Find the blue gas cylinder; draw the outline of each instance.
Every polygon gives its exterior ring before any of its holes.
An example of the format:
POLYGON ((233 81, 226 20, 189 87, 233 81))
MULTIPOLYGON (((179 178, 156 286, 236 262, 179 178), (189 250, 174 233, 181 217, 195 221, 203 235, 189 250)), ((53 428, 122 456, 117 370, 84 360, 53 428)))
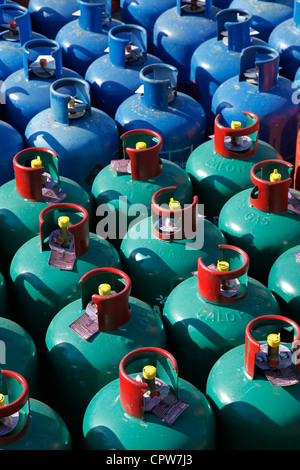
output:
POLYGON ((240 10, 226 9, 217 13, 216 17, 217 31, 216 37, 208 40, 199 46, 194 52, 191 59, 191 80, 193 88, 193 95, 201 104, 205 111, 207 119, 207 129, 208 135, 212 134, 214 129, 214 121, 215 115, 211 110, 212 98, 218 86, 230 78, 238 74, 240 67, 240 55, 242 50, 252 45, 265 43, 251 34, 251 30, 252 14, 246 11, 240 10))
POLYGON ((260 315, 262 307, 266 314, 280 315, 280 308, 273 294, 260 282, 248 276, 249 258, 244 251, 236 247, 228 245, 220 245, 221 258, 208 266, 200 257, 196 264, 194 274, 177 286, 170 294, 165 304, 163 315, 163 322, 166 329, 169 350, 178 358, 178 364, 183 378, 189 381, 205 394, 207 378, 214 363, 227 351, 244 342, 245 329, 250 321, 260 315))
POLYGON ((119 134, 117 126, 113 119, 105 113, 91 106, 90 97, 90 88, 88 83, 82 79, 72 78, 63 78, 52 83, 50 87, 50 107, 42 111, 30 120, 25 131, 25 137, 28 147, 38 147, 47 148, 56 152, 59 158, 60 173, 78 183, 86 190, 90 191, 93 179, 101 168, 109 164, 111 160, 119 157, 119 134))
POLYGON ((101 1, 97 2, 90 2, 86 0, 78 0, 78 5, 80 9, 80 14, 79 18, 64 25, 57 34, 55 39, 61 45, 64 65, 77 72, 84 78, 87 69, 92 62, 105 54, 108 44, 108 31, 115 26, 122 23, 118 20, 111 18, 111 11, 106 2, 101 1))
POLYGON ((176 199, 176 186, 162 188, 153 195, 151 207, 152 215, 139 221, 130 227, 120 246, 120 255, 124 269, 133 281, 133 294, 151 305, 158 313, 162 314, 167 297, 178 284, 190 277, 195 268, 198 258, 202 256, 209 265, 220 256, 219 245, 225 243, 226 239, 220 229, 201 215, 201 207, 196 196, 191 203, 181 205, 176 199))
POLYGON ((4 391, 0 395, 0 419, 1 425, 0 450, 14 451, 17 450, 27 451, 34 450, 71 450, 71 439, 69 431, 65 423, 55 410, 50 407, 45 403, 31 397, 31 393, 29 393, 29 385, 25 378, 20 374, 14 371, 1 369, 0 374, 0 388, 4 391))
POLYGON ((10 274, 12 294, 15 302, 18 323, 24 327, 32 337, 39 351, 44 351, 44 338, 49 324, 57 312, 70 302, 80 298, 80 290, 79 281, 85 273, 98 267, 113 267, 120 268, 120 258, 115 248, 107 241, 93 233, 89 232, 89 216, 85 209, 75 204, 61 202, 50 206, 42 210, 39 217, 40 229, 40 234, 24 243, 14 256, 10 266, 10 274))
POLYGON ((45 38, 29 40, 23 45, 23 53, 24 67, 8 76, 1 86, 1 93, 4 99, 3 114, 3 118, 23 135, 26 127, 31 118, 44 109, 49 108, 50 104, 50 85, 57 79, 71 77, 80 77, 80 75, 62 65, 62 54, 60 45, 56 41, 45 38))
POLYGON ((294 0, 280 0, 276 1, 260 0, 233 0, 230 4, 229 8, 240 8, 248 11, 253 14, 253 28, 259 32, 259 38, 265 41, 268 41, 269 35, 276 26, 293 16, 294 0))
POLYGON ((136 298, 131 296, 132 283, 130 278, 122 270, 111 268, 100 268, 87 272, 80 280, 81 298, 67 305, 59 312, 55 316, 48 327, 46 335, 46 360, 48 372, 47 389, 51 401, 68 425, 71 432, 81 429, 84 412, 90 401, 99 390, 113 380, 118 378, 118 369, 121 359, 135 348, 148 346, 157 347, 165 347, 166 343, 165 332, 161 318, 145 303, 136 298))
POLYGON ((280 53, 280 63, 281 69, 280 74, 285 77, 293 81, 296 73, 300 65, 300 53, 299 49, 300 43, 300 5, 299 0, 295 0, 293 18, 284 21, 274 28, 269 37, 268 44, 280 53))
POLYGON ((121 136, 123 146, 124 158, 113 162, 98 173, 92 185, 92 194, 97 206, 96 215, 100 219, 97 225, 96 233, 108 238, 115 246, 119 246, 122 239, 127 235, 128 229, 133 223, 151 215, 151 203, 154 193, 167 186, 177 186, 176 199, 182 205, 191 203, 193 196, 193 188, 190 178, 184 170, 174 163, 160 158, 159 153, 163 145, 162 136, 151 130, 140 129, 129 131, 121 136))
POLYGON ((178 69, 178 84, 180 90, 189 94, 191 91, 190 81, 191 63, 192 54, 200 44, 216 36, 217 27, 215 17, 219 9, 212 5, 212 0, 208 0, 204 3, 197 0, 177 0, 177 5, 161 14, 154 24, 153 34, 154 54, 165 62, 174 66, 178 69))
POLYGON ((140 73, 140 78, 142 86, 135 95, 128 98, 118 107, 115 118, 121 132, 124 133, 130 130, 143 128, 153 130, 159 133, 163 140, 163 148, 160 154, 161 158, 173 161, 184 168, 187 160, 194 148, 204 142, 206 135, 206 117, 202 106, 195 100, 188 95, 177 91, 177 69, 171 65, 163 64, 154 64, 143 68, 140 73))
POLYGON ((120 0, 121 16, 124 23, 129 24, 136 24, 145 28, 147 32, 147 48, 149 52, 153 52, 153 29, 156 19, 163 13, 176 5, 176 0, 153 0, 150 2, 147 0, 141 0, 137 3, 130 0, 120 0))
POLYGON ((134 94, 140 85, 140 72, 142 68, 148 65, 162 62, 156 57, 147 53, 147 34, 145 29, 139 26, 126 24, 113 27, 108 33, 108 39, 109 53, 101 56, 92 63, 87 70, 85 78, 90 84, 91 88, 91 93, 92 105, 107 113, 109 116, 114 117, 118 107, 125 99, 134 94))
POLYGON ((32 31, 30 16, 28 9, 22 6, 15 4, 4 4, 0 6, 0 24, 3 28, 0 33, 0 54, 1 58, 0 71, 0 80, 2 81, 6 79, 9 75, 23 67, 23 52, 22 47, 28 40, 44 37, 44 35, 32 31))
POLYGON ((78 8, 77 0, 51 0, 51 2, 48 0, 29 0, 28 6, 34 30, 38 32, 42 32, 48 39, 54 39, 58 31, 67 23, 75 19, 78 8))
POLYGON ((64 202, 78 204, 89 212, 91 232, 94 232, 94 213, 91 198, 85 190, 77 183, 60 175, 58 167, 58 157, 52 150, 34 147, 25 149, 15 155, 12 164, 15 178, 0 186, 0 217, 1 221, 0 242, 0 255, 3 272, 8 272, 10 263, 15 253, 25 242, 39 234, 39 213, 45 208, 54 203, 64 202))
POLYGON ((239 74, 229 79, 218 87, 212 99, 212 110, 215 115, 221 114, 224 122, 229 126, 232 120, 238 120, 244 123, 243 109, 254 113, 260 118, 260 139, 272 145, 280 154, 286 160, 294 162, 297 131, 297 122, 299 114, 299 107, 293 98, 295 90, 292 86, 292 82, 284 77, 279 76, 279 53, 275 49, 262 45, 248 47, 241 52, 239 74))

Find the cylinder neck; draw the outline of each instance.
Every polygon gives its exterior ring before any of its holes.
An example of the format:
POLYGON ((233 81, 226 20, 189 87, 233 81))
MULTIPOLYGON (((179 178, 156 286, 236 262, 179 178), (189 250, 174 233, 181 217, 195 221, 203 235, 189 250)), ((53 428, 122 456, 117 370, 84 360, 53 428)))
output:
POLYGON ((256 45, 245 48, 241 53, 240 62, 240 70, 239 81, 247 81, 253 85, 257 86, 260 92, 265 92, 270 90, 276 86, 277 84, 279 72, 279 53, 270 47, 261 45, 259 46, 256 45))
MULTIPOLYGON (((19 5, 15 4, 5 4, 0 6, 0 24, 5 24, 9 26, 10 22, 15 22, 18 28, 19 38, 18 40, 22 46, 28 41, 32 39, 32 32, 30 15, 28 9, 19 5)), ((3 33, 1 35, 4 39, 3 33)))
POLYGON ((146 107, 161 110, 167 110, 171 101, 173 101, 176 94, 177 86, 177 76, 178 72, 175 67, 164 64, 153 64, 155 65, 150 65, 143 68, 140 73, 140 79, 144 87, 144 92, 141 98, 142 102, 146 107))
POLYGON ((217 40, 227 40, 227 47, 228 51, 241 52, 245 48, 250 46, 251 44, 250 28, 252 19, 252 14, 246 11, 242 10, 228 9, 224 9, 226 10, 219 11, 216 16, 217 28, 217 40))
POLYGON ((134 417, 140 419, 142 419, 144 415, 144 405, 143 394, 148 391, 148 386, 146 382, 139 382, 130 377, 126 372, 126 369, 134 362, 142 363, 146 360, 153 365, 156 365, 156 370, 157 376, 167 384, 178 396, 178 372, 177 363, 174 357, 168 352, 162 349, 154 347, 147 347, 135 350, 126 355, 120 362, 119 371, 120 397, 120 403, 125 412, 134 417))
POLYGON ((68 227, 68 231, 72 236, 74 243, 74 247, 75 257, 77 258, 84 255, 88 251, 90 242, 89 237, 89 216, 87 210, 78 205, 69 203, 58 203, 47 207, 40 212, 39 219, 40 235, 41 251, 48 249, 48 238, 51 232, 58 228, 57 221, 57 213, 64 217, 67 214, 75 220, 68 227))
POLYGON ((219 245, 221 256, 220 260, 224 262, 228 263, 228 270, 221 270, 213 269, 209 266, 206 266, 200 257, 198 261, 198 291, 201 297, 205 299, 206 301, 217 304, 231 304, 241 300, 246 297, 248 290, 248 279, 249 259, 247 254, 242 250, 240 248, 229 245, 219 245), (240 288, 237 294, 231 297, 226 296, 222 293, 221 289, 223 281, 231 281, 237 279, 240 284, 240 288))
POLYGON ((255 114, 247 111, 242 111, 246 118, 246 126, 238 129, 229 128, 224 126, 220 123, 221 118, 220 114, 216 116, 214 126, 214 148, 216 153, 226 158, 237 159, 243 159, 248 158, 256 153, 258 144, 259 128, 260 124, 259 119, 255 114), (229 147, 226 143, 227 137, 231 140, 238 137, 243 138, 248 137, 248 141, 246 149, 244 150, 242 145, 240 149, 235 150, 233 146, 229 147))
POLYGON ((175 187, 166 187, 159 190, 153 195, 151 203, 152 219, 152 230, 154 235, 159 239, 167 241, 192 239, 195 237, 197 228, 197 211, 198 197, 194 195, 193 202, 189 205, 179 209, 170 209, 170 202, 172 198, 176 201, 175 193, 178 187, 174 186, 175 187), (173 221, 167 225, 166 221, 173 221))
POLYGON ((45 172, 49 173, 56 185, 59 185, 58 158, 56 153, 48 149, 35 147, 25 149, 16 154, 13 159, 13 165, 15 174, 16 188, 19 195, 24 198, 33 201, 43 201, 42 190, 42 174, 45 172), (42 163, 42 167, 36 168, 31 168, 30 162, 36 158, 40 156, 42 163))
POLYGON ((288 199, 289 189, 292 182, 292 179, 290 175, 293 169, 293 165, 285 161, 271 160, 267 160, 259 163, 253 166, 250 174, 252 183, 255 185, 250 195, 250 203, 256 208, 261 211, 275 214, 278 213, 288 211, 288 199), (276 169, 281 176, 281 180, 270 181, 270 178, 275 169, 276 169))
POLYGON ((114 66, 124 68, 131 64, 135 64, 136 61, 145 60, 147 55, 147 33, 145 29, 136 25, 118 25, 110 30, 108 34, 109 53, 110 61, 114 66))
POLYGON ((85 115, 86 113, 91 114, 90 88, 89 84, 85 80, 78 78, 62 78, 52 83, 50 87, 50 96, 51 112, 53 119, 57 122, 65 125, 69 125, 71 120, 77 118, 76 109, 78 109, 78 116, 79 118, 85 115))
POLYGON ((127 274, 117 269, 111 268, 100 268, 91 271, 82 277, 80 281, 82 302, 82 308, 86 308, 88 303, 92 298, 98 317, 98 325, 99 331, 116 331, 130 320, 132 312, 129 303, 129 298, 131 291, 131 282, 127 274), (104 283, 111 287, 111 292, 106 295, 99 295, 99 286, 104 283))
MULTIPOLYGON (((44 39, 34 39, 27 42, 23 47, 23 58, 24 70, 26 78, 29 79, 34 76, 35 76, 31 70, 32 63, 35 63, 40 56, 51 56, 55 63, 55 71, 52 76, 56 79, 61 79, 63 70, 62 61, 62 55, 61 46, 55 41, 46 38, 44 39)), ((45 77, 38 77, 48 79, 50 75, 45 74, 45 77)))
POLYGON ((99 2, 90 3, 86 1, 82 0, 78 0, 78 4, 80 11, 80 15, 78 21, 80 27, 85 30, 95 33, 101 34, 103 27, 103 22, 106 20, 110 20, 111 16, 111 13, 105 1, 99 2))
POLYGON ((163 170, 163 166, 160 160, 159 153, 161 151, 163 143, 161 136, 156 132, 148 130, 134 130, 124 133, 121 138, 123 145, 124 158, 129 157, 131 162, 131 172, 132 180, 141 181, 145 181, 156 177, 161 174, 163 170), (145 143, 145 148, 137 148, 137 144, 141 142, 145 143))
MULTIPOLYGON (((244 361, 245 369, 250 378, 254 378, 255 363, 255 359, 256 355, 260 350, 260 343, 253 338, 253 331, 258 328, 265 326, 275 326, 283 328, 288 328, 293 327, 294 331, 294 338, 292 342, 292 351, 295 352, 298 350, 298 346, 300 338, 300 329, 298 325, 292 320, 288 318, 283 316, 271 315, 264 315, 256 318, 249 323, 246 328, 245 335, 245 359, 244 361)), ((299 378, 300 372, 300 366, 299 361, 296 361, 295 366, 295 373, 299 378)))
POLYGON ((20 374, 7 370, 1 370, 1 373, 6 380, 8 393, 8 403, 5 405, 0 407, 0 419, 7 418, 18 412, 19 412, 19 420, 16 427, 10 431, 7 437, 4 435, 0 437, 0 445, 3 446, 13 443, 22 437, 26 432, 30 423, 30 412, 29 389, 27 382, 20 374))

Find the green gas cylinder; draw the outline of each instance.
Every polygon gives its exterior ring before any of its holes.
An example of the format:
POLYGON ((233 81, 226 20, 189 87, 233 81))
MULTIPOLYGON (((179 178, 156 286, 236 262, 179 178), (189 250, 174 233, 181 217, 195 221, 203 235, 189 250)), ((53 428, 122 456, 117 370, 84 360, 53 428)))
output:
MULTIPOLYGON (((8 318, 9 317, 8 306, 8 299, 7 284, 6 280, 1 271, 0 272, 0 317, 4 318, 8 318)), ((2 266, 0 262, 1 268, 2 266)))
POLYGON ((264 313, 280 315, 280 308, 272 293, 261 283, 248 276, 249 258, 243 250, 229 245, 219 245, 221 257, 209 266, 199 257, 197 271, 189 278, 177 286, 170 294, 165 305, 163 315, 163 321, 166 328, 169 351, 177 357, 182 377, 192 383, 204 393, 206 389, 206 381, 213 364, 227 351, 234 347, 244 343, 245 328, 252 319, 264 313))
POLYGON ((282 313, 300 324, 300 244, 294 247, 289 249, 278 257, 270 269, 268 280, 268 287, 274 294, 279 303, 282 313))
MULTIPOLYGON (((69 179, 58 175, 58 157, 53 151, 42 148, 27 148, 14 156, 12 163, 16 178, 0 186, 0 218, 1 222, 0 241, 0 248, 1 262, 7 271, 12 258, 15 253, 25 242, 39 234, 39 214, 46 207, 54 203, 64 202, 78 204, 85 208, 89 213, 92 223, 93 219, 92 203, 88 194, 80 185, 69 179)), ((91 232, 94 230, 91 222, 91 232)))
MULTIPOLYGON (((53 405, 65 420, 71 432, 79 429, 81 432, 82 421, 86 407, 95 394, 105 385, 118 377, 118 370, 121 359, 132 350, 144 346, 165 347, 166 338, 161 318, 145 303, 131 296, 131 280, 126 274, 118 269, 110 268, 99 268, 86 273, 80 280, 81 298, 69 304, 56 314, 49 326, 46 335, 46 356, 48 375, 48 384, 47 389, 50 393, 50 397, 54 398, 53 405)), ((142 365, 142 361, 136 364, 136 372, 142 365)))
POLYGON ((297 207, 300 197, 300 192, 290 188, 292 182, 291 173, 294 165, 284 161, 274 160, 268 160, 254 165, 251 170, 251 181, 255 186, 251 189, 244 190, 232 197, 223 207, 220 213, 218 226, 224 234, 229 244, 241 247, 248 255, 250 260, 249 275, 265 283, 271 266, 282 253, 299 243, 300 229, 300 215, 297 207))
POLYGON ((17 450, 71 450, 71 441, 69 432, 64 422, 57 412, 46 404, 36 399, 30 397, 28 383, 21 375, 9 370, 0 370, 0 384, 6 388, 5 392, 0 394, 0 450, 12 451, 17 450))
POLYGON ((195 267, 198 258, 202 256, 206 263, 212 262, 219 257, 219 245, 226 241, 221 231, 211 222, 201 216, 201 208, 198 204, 197 196, 194 197, 192 204, 181 205, 175 198, 176 187, 167 187, 158 191, 153 195, 151 207, 152 215, 137 223, 129 229, 121 244, 120 255, 125 272, 129 275, 133 283, 133 295, 149 303, 161 315, 168 295, 178 284, 190 276, 195 267))
POLYGON ((246 118, 246 126, 242 127, 240 121, 231 121, 231 128, 222 125, 220 113, 215 119, 214 132, 213 138, 207 141, 194 150, 187 161, 186 170, 192 181, 195 193, 204 205, 205 214, 209 220, 216 222, 223 205, 235 194, 252 186, 250 175, 250 171, 253 165, 267 159, 282 159, 278 152, 269 144, 258 139, 259 135, 259 118, 253 113, 244 111, 246 118))
MULTIPOLYGON (((30 388, 31 396, 37 398, 39 397, 40 389, 38 370, 38 358, 35 343, 25 329, 10 319, 0 317, 0 362, 1 366, 20 374, 25 378, 30 388)), ((4 392, 0 388, 0 392, 4 392)))
POLYGON ((300 330, 298 325, 287 317, 269 315, 265 315, 252 320, 247 326, 245 333, 245 344, 236 347, 225 353, 214 365, 208 378, 206 394, 215 412, 217 427, 217 449, 236 450, 300 450, 300 429, 299 425, 300 415, 299 350, 300 330), (265 326, 272 327, 272 331, 266 335, 263 341, 256 338, 256 330, 265 326))
POLYGON ((154 193, 165 186, 177 186, 176 199, 182 204, 191 203, 193 195, 192 184, 188 175, 180 166, 168 160, 160 159, 159 154, 163 147, 163 139, 158 133, 151 130, 138 129, 129 131, 121 136, 123 147, 123 159, 113 161, 98 173, 92 185, 92 194, 95 200, 100 221, 97 225, 97 233, 101 235, 101 229, 107 231, 108 239, 113 243, 117 240, 122 240, 129 228, 133 223, 151 215, 151 200, 154 193))
MULTIPOLYGON (((168 351, 158 348, 140 348, 129 353, 121 360, 119 370, 119 378, 111 382, 99 391, 90 402, 84 415, 83 426, 84 443, 87 450, 165 450, 169 451, 200 450, 213 450, 215 446, 215 418, 210 405, 204 394, 188 382, 178 377, 178 370, 175 358, 168 351), (142 357, 149 361, 147 365, 137 373, 128 373, 135 361, 141 361, 142 357)), ((183 454, 181 465, 187 465, 188 461, 183 454)))
POLYGON ((61 203, 52 205, 42 210, 39 217, 40 235, 31 239, 21 246, 12 259, 10 270, 12 289, 16 304, 16 318, 19 318, 19 323, 26 328, 33 338, 38 348, 41 344, 44 348, 44 338, 50 322, 56 313, 69 303, 80 298, 80 292, 79 281, 85 273, 97 267, 120 267, 120 258, 115 248, 107 241, 90 232, 88 212, 81 206, 69 203, 61 203))

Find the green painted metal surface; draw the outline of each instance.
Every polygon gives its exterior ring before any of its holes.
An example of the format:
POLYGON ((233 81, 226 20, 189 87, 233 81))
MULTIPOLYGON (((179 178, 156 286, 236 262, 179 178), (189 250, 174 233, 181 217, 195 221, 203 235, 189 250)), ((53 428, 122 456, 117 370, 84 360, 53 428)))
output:
POLYGON ((207 377, 214 363, 226 352, 234 347, 244 343, 245 333, 245 328, 252 319, 263 314, 272 314, 280 315, 280 308, 272 293, 262 284, 254 279, 248 277, 248 292, 246 297, 232 304, 222 305, 206 301, 198 292, 198 279, 194 276, 184 281, 171 292, 165 304, 163 315, 163 321, 166 328, 169 350, 177 359, 179 370, 182 377, 192 383, 205 393, 207 377))
POLYGON ((225 238, 219 229, 210 221, 202 219, 199 223, 195 239, 166 241, 157 238, 152 231, 152 222, 150 216, 129 229, 127 236, 121 243, 120 254, 124 269, 132 280, 133 286, 133 295, 149 303, 161 315, 167 297, 176 286, 191 275, 197 268, 197 261, 200 256, 209 264, 219 257, 220 253, 218 245, 226 242, 225 238))
POLYGON ((76 334, 69 326, 73 322, 81 316, 85 311, 82 307, 81 299, 74 301, 61 310, 53 319, 48 328, 46 336, 46 356, 48 372, 49 388, 53 393, 56 409, 67 419, 81 424, 86 407, 97 392, 108 383, 118 377, 120 360, 128 353, 134 349, 147 346, 165 347, 166 337, 161 318, 145 303, 130 296, 129 301, 132 312, 130 320, 115 331, 99 331, 89 340, 85 340, 76 334))
POLYGON ((199 196, 199 202, 204 204, 204 214, 211 220, 218 217, 223 206, 231 197, 237 193, 253 186, 250 177, 250 171, 253 165, 264 160, 281 158, 278 153, 271 145, 259 140, 256 153, 250 157, 244 158, 226 158, 216 153, 214 149, 214 140, 209 140, 201 145, 191 153, 186 166, 186 170, 192 181, 195 194, 199 196))
MULTIPOLYGON (((170 450, 213 450, 215 446, 215 418, 210 405, 205 396, 191 384, 179 378, 178 383, 178 397, 189 405, 171 426, 164 423, 156 416, 150 413, 144 413, 144 419, 139 419, 131 416, 124 411, 120 403, 119 386, 119 379, 113 381, 97 393, 88 406, 83 421, 83 431, 85 448, 89 450, 170 450)), ((129 375, 134 378, 134 374, 129 375)))
POLYGON ((217 437, 217 448, 229 450, 300 450, 300 430, 299 426, 300 412, 300 383, 284 387, 272 385, 262 372, 255 368, 254 379, 249 378, 244 368, 245 346, 240 345, 224 354, 213 367, 209 376, 207 384, 207 396, 212 404, 215 413, 218 432, 217 437))
POLYGON ((12 283, 12 290, 16 300, 16 314, 20 324, 26 328, 33 338, 37 345, 42 344, 49 324, 53 318, 64 306, 80 297, 79 279, 87 272, 98 267, 121 267, 119 254, 110 243, 90 232, 90 245, 88 251, 83 255, 76 258, 73 270, 68 271, 48 265, 50 251, 41 251, 40 237, 34 237, 23 245, 17 252, 13 258, 10 269, 10 275, 12 283))
POLYGON ((300 258, 297 257, 296 253, 300 253, 300 245, 297 245, 279 256, 271 268, 268 280, 268 287, 273 292, 279 303, 282 313, 295 321, 299 324, 300 322, 300 258))

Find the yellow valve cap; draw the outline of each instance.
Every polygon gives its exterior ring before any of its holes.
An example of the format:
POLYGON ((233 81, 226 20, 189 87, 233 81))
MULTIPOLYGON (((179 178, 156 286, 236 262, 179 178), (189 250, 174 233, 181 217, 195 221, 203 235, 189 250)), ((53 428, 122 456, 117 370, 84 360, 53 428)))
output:
POLYGON ((110 295, 111 291, 111 286, 108 284, 104 284, 106 283, 99 285, 98 291, 99 295, 106 296, 106 295, 110 295))
POLYGON ((240 129, 241 127, 241 122, 237 121, 232 121, 231 124, 231 129, 240 129))
POLYGON ((70 221, 69 217, 65 216, 62 216, 58 218, 58 224, 60 228, 64 228, 69 226, 70 222, 70 221))
POLYGON ((270 182, 276 182, 281 181, 281 174, 279 174, 277 169, 274 169, 274 171, 270 176, 270 182))
POLYGON ((172 210, 176 210, 181 208, 180 203, 179 201, 175 201, 174 198, 171 198, 169 204, 169 208, 172 210))
POLYGON ((37 168, 42 166, 42 162, 40 156, 37 156, 37 158, 32 160, 31 163, 31 167, 33 168, 37 168))
POLYGON ((218 261, 217 266, 217 270, 222 272, 229 271, 229 263, 225 261, 218 261))
POLYGON ((136 149, 143 149, 147 148, 146 143, 144 142, 137 142, 136 145, 136 149))
POLYGON ((150 380, 155 378, 156 376, 156 368, 154 366, 148 365, 143 368, 143 376, 146 380, 150 380))
POLYGON ((280 334, 269 334, 267 338, 267 342, 270 347, 278 347, 280 343, 280 334))
POLYGON ((0 406, 4 406, 4 395, 2 394, 0 394, 0 406))

